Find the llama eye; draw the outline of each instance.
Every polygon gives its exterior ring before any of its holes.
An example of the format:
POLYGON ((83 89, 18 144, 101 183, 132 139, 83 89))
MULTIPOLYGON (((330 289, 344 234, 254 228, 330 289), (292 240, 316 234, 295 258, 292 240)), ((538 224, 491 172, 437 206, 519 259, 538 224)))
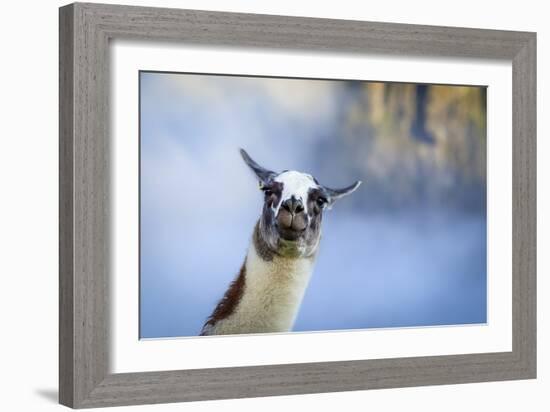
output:
POLYGON ((327 202, 328 201, 324 198, 320 197, 316 200, 318 206, 321 207, 323 207, 327 202))
POLYGON ((272 195, 274 193, 271 190, 267 189, 265 189, 264 192, 265 196, 268 197, 272 195))

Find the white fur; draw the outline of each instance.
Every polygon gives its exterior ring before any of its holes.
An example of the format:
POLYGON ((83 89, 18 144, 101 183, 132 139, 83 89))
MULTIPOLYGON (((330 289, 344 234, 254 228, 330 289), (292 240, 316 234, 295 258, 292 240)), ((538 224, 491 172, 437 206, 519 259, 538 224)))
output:
POLYGON ((238 304, 232 314, 209 328, 206 334, 231 334, 254 333, 289 332, 292 328, 313 269, 314 258, 287 258, 275 256, 272 261, 266 261, 259 257, 252 242, 246 260, 246 268, 244 292, 238 304))
POLYGON ((311 175, 295 171, 287 171, 279 174, 274 180, 277 182, 283 183, 283 190, 280 201, 274 210, 275 216, 277 216, 280 207, 283 202, 289 199, 293 196, 297 199, 301 201, 305 208, 307 204, 308 193, 310 189, 319 187, 318 186, 311 175))

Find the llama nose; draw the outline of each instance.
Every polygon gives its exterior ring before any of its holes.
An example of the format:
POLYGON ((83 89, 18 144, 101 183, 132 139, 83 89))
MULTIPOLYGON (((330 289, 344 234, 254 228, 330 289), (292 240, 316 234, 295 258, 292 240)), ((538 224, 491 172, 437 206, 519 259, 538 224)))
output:
POLYGON ((303 205, 301 200, 297 199, 293 196, 291 198, 286 200, 283 204, 282 207, 288 211, 293 214, 297 214, 303 211, 304 209, 303 205))

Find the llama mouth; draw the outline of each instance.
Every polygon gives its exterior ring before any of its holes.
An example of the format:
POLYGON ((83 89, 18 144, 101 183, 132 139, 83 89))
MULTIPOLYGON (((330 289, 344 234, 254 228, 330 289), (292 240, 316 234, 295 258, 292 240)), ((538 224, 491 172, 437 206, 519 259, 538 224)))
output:
POLYGON ((291 241, 295 241, 301 238, 303 234, 306 231, 302 230, 298 230, 291 228, 293 227, 285 228, 279 227, 279 234, 284 240, 291 241))
POLYGON ((303 213, 298 213, 290 212, 286 209, 282 209, 278 214, 276 223, 278 232, 280 237, 285 240, 290 241, 296 241, 300 239, 304 233, 307 227, 306 219, 303 213))

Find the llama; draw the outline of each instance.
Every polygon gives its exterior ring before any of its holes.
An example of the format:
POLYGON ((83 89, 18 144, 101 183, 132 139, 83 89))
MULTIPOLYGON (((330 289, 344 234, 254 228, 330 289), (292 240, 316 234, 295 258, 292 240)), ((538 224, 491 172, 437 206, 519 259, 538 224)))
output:
POLYGON ((240 271, 227 290, 202 328, 201 335, 219 335, 253 333, 289 332, 292 328, 312 272, 320 241, 322 216, 324 209, 330 209, 336 200, 348 195, 359 187, 360 181, 342 189, 331 189, 320 185, 312 175, 291 170, 276 173, 260 166, 241 148, 240 152, 243 159, 259 179, 259 186, 264 195, 264 203, 262 213, 255 226, 248 252, 240 271))

